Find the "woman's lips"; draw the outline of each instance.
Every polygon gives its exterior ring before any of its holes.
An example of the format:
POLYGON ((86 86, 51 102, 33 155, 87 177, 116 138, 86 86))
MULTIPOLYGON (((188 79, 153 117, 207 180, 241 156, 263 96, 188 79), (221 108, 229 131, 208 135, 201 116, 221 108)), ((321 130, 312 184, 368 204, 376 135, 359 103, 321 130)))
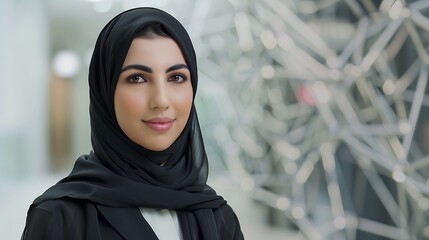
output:
POLYGON ((158 131, 165 131, 171 128, 174 122, 174 119, 166 117, 162 118, 155 118, 147 120, 141 120, 151 128, 158 131))

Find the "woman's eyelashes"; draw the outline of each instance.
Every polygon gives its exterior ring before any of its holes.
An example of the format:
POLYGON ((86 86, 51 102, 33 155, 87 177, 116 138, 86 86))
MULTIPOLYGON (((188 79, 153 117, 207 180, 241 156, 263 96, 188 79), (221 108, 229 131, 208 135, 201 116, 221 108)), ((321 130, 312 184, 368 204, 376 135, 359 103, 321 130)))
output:
POLYGON ((134 74, 130 76, 126 79, 127 82, 132 83, 140 83, 147 82, 145 78, 142 75, 138 74, 134 74))
MULTIPOLYGON (((188 76, 185 74, 174 73, 166 77, 166 80, 169 82, 178 83, 182 83, 188 80, 188 76)), ((133 74, 126 78, 126 80, 127 82, 132 83, 144 83, 148 82, 149 79, 150 81, 150 77, 146 77, 141 74, 133 74)))
POLYGON ((185 82, 188 79, 186 75, 180 74, 173 74, 173 75, 169 77, 168 81, 169 81, 177 83, 181 83, 185 82))

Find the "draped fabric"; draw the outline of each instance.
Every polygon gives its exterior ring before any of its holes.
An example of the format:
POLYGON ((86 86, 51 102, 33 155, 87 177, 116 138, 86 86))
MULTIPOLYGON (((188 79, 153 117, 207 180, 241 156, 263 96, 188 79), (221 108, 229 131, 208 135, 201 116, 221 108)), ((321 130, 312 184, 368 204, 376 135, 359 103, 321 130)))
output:
POLYGON ((172 145, 164 151, 151 151, 131 141, 120 128, 116 120, 114 108, 114 97, 115 89, 122 65, 132 41, 142 28, 152 23, 160 23, 180 48, 190 71, 193 92, 195 97, 198 82, 196 56, 189 36, 184 28, 174 17, 163 11, 152 8, 136 8, 122 13, 111 20, 103 29, 98 37, 90 64, 89 75, 90 100, 91 138, 93 150, 90 154, 81 156, 76 162, 71 173, 36 199, 30 209, 49 200, 67 198, 88 200, 103 207, 124 208, 137 207, 169 209, 178 211, 182 233, 185 239, 219 239, 225 235, 218 230, 224 228, 214 215, 214 211, 226 204, 225 200, 206 184, 208 173, 208 164, 196 111, 193 106, 184 130, 172 145), (159 165, 167 159, 166 165, 159 165))

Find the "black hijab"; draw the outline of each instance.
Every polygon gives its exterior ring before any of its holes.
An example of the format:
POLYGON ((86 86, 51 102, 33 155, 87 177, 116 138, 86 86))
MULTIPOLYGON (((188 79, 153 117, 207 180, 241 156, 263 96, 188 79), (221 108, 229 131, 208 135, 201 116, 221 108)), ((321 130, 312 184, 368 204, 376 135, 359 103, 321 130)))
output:
POLYGON ((204 239, 219 239, 219 233, 215 231, 217 222, 213 216, 213 211, 227 202, 206 184, 208 173, 208 164, 195 107, 193 106, 187 123, 182 133, 170 147, 163 151, 151 151, 131 141, 120 128, 116 120, 114 109, 114 94, 120 71, 132 41, 141 30, 146 26, 153 23, 160 23, 180 48, 190 71, 192 85, 195 98, 198 79, 196 57, 191 41, 185 29, 174 17, 163 11, 152 8, 135 8, 122 13, 111 20, 102 30, 97 40, 91 61, 89 75, 90 97, 91 137, 93 152, 78 159, 70 175, 49 189, 41 196, 35 200, 33 204, 38 204, 47 200, 65 197, 89 200, 98 204, 115 207, 140 207, 170 209, 178 211, 183 234, 185 239, 193 239, 194 232, 200 232, 204 239), (166 165, 160 167, 160 163, 167 159, 166 165))

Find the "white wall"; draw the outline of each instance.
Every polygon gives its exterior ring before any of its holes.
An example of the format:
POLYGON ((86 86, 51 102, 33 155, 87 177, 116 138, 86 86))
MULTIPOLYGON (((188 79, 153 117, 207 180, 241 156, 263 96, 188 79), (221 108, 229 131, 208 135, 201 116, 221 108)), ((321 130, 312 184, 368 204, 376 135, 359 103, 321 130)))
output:
POLYGON ((0 5, 0 200, 2 192, 7 191, 7 186, 16 181, 45 173, 48 164, 46 120, 47 102, 48 59, 48 30, 46 17, 41 0, 23 0, 19 1, 9 0, 1 0, 0 5))

